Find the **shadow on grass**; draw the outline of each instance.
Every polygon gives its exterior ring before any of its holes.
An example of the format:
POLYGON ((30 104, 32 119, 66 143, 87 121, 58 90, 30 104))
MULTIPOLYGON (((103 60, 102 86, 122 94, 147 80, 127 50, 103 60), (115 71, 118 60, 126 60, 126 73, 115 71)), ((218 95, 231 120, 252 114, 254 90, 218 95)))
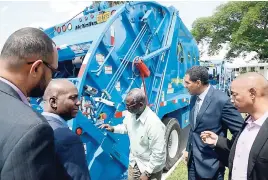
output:
MULTIPOLYGON (((188 180, 188 176, 187 167, 186 165, 182 160, 173 172, 166 180, 188 180)), ((228 177, 229 171, 227 167, 225 173, 225 178, 223 179, 228 180, 228 177)), ((228 136, 227 134, 228 139, 231 139, 232 136, 230 132, 228 130, 228 136)))

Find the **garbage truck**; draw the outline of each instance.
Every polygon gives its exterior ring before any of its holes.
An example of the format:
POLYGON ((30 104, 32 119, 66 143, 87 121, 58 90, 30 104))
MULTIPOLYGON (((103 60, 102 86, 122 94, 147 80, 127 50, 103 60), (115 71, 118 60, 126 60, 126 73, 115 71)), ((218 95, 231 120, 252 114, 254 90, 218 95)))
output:
MULTIPOLYGON (((126 2, 120 5, 109 7, 109 3, 103 1, 87 7, 76 16, 67 21, 44 30, 47 35, 56 43, 59 56, 59 73, 55 78, 67 78, 77 86, 82 103, 77 117, 68 123, 70 129, 80 136, 84 145, 87 162, 92 180, 112 180, 125 179, 127 175, 129 150, 129 140, 127 135, 115 134, 98 128, 103 123, 114 125, 121 124, 126 113, 125 98, 128 92, 133 88, 141 88, 146 93, 147 104, 160 118, 166 126, 166 141, 167 157, 165 169, 169 170, 178 160, 187 142, 189 130, 189 110, 190 96, 187 90, 183 85, 183 79, 187 70, 194 65, 199 65, 199 51, 195 40, 179 16, 179 11, 172 6, 167 7, 155 2, 126 2)), ((31 100, 32 107, 42 112, 43 102, 41 98, 31 100)))

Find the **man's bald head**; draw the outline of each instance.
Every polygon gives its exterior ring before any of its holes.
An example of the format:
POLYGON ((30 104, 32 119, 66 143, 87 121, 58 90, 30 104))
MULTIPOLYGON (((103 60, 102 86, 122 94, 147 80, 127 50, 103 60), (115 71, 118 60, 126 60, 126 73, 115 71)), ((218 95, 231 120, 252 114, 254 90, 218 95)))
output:
POLYGON ((239 76, 232 82, 231 86, 232 100, 233 100, 235 105, 239 110, 243 112, 247 112, 251 110, 255 106, 256 106, 258 102, 259 104, 264 101, 268 99, 268 92, 267 94, 268 88, 268 82, 262 75, 255 72, 248 72, 250 73, 246 73, 239 76))
POLYGON ((55 79, 51 81, 50 82, 47 87, 45 92, 44 95, 43 99, 46 100, 54 96, 57 97, 64 94, 69 93, 67 92, 71 89, 76 89, 76 88, 73 83, 66 79, 55 79))
POLYGON ((81 104, 78 98, 78 91, 74 84, 68 80, 64 79, 55 79, 50 82, 45 92, 44 97, 45 102, 44 111, 46 112, 50 112, 56 114, 60 116, 64 119, 67 120, 71 119, 75 117, 78 111, 80 104, 81 104))
POLYGON ((131 112, 133 114, 140 115, 144 110, 146 106, 146 97, 144 91, 138 88, 133 88, 135 89, 130 90, 126 98, 126 106, 129 112, 131 112))
POLYGON ((131 90, 130 91, 128 94, 128 96, 132 98, 135 102, 141 102, 145 103, 146 99, 146 97, 144 91, 138 88, 135 88, 131 90))
POLYGON ((246 73, 239 76, 232 82, 232 86, 236 86, 234 87, 240 86, 241 89, 242 87, 245 91, 249 91, 252 88, 256 90, 257 94, 257 96, 264 96, 268 95, 267 93, 268 87, 268 82, 261 74, 254 72, 248 72, 250 73, 246 73))

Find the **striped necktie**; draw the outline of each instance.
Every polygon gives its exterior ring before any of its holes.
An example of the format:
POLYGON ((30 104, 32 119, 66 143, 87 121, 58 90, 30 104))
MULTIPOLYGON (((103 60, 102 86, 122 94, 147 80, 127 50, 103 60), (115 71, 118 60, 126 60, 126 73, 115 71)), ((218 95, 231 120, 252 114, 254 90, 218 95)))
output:
POLYGON ((195 103, 194 112, 194 128, 196 124, 196 120, 200 107, 200 103, 201 99, 199 97, 198 95, 195 103))

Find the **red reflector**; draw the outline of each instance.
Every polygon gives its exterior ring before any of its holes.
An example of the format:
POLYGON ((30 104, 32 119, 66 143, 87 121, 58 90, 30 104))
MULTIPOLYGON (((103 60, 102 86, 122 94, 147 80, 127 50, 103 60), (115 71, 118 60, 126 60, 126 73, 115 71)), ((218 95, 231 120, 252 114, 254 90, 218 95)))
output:
POLYGON ((58 34, 59 33, 61 32, 61 28, 59 26, 57 29, 58 34))
POLYGON ((116 11, 117 10, 112 10, 111 13, 112 16, 116 11))
POLYGON ((160 106, 165 106, 165 104, 166 103, 162 102, 161 101, 160 106))
POLYGON ((67 28, 64 24, 62 27, 62 31, 65 32, 67 28))
POLYGON ((86 67, 86 64, 82 64, 82 65, 79 72, 78 77, 82 77, 86 67))
POLYGON ((114 116, 115 118, 119 118, 123 117, 123 112, 116 112, 114 116))
POLYGON ((107 117, 106 113, 102 113, 101 115, 100 113, 101 119, 105 120, 107 117))
POLYGON ((76 129, 76 133, 77 135, 81 135, 82 133, 82 127, 81 129, 80 127, 76 129))

